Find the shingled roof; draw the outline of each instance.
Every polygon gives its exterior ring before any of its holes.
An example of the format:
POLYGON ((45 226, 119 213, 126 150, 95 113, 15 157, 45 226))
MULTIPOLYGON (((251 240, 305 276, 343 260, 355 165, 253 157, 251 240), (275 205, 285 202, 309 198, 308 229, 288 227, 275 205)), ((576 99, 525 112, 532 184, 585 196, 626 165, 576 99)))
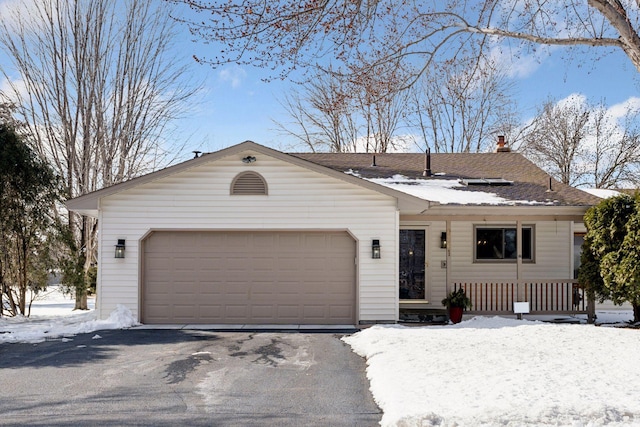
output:
POLYGON ((408 178, 404 183, 418 185, 429 181, 444 180, 460 182, 471 179, 503 179, 502 185, 459 185, 452 191, 479 192, 494 195, 505 201, 498 204, 510 205, 530 205, 535 204, 565 206, 587 206, 596 204, 601 200, 595 196, 552 179, 550 192, 550 176, 518 152, 499 152, 497 153, 431 153, 431 177, 425 177, 423 173, 425 169, 425 153, 419 153, 290 153, 290 155, 339 171, 352 174, 371 181, 380 182, 400 176, 408 178))

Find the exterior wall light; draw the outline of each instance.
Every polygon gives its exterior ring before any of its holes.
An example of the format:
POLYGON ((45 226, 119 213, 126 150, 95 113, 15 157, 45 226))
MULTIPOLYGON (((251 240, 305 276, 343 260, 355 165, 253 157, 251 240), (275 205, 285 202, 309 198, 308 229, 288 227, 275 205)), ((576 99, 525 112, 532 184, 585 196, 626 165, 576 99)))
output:
POLYGON ((118 239, 118 243, 115 246, 115 258, 125 258, 125 239, 118 239))
POLYGON ((372 258, 375 259, 380 259, 381 257, 381 251, 380 240, 376 239, 372 239, 372 258))
POLYGON ((442 232, 441 235, 441 248, 446 249, 447 247, 447 234, 446 232, 442 232))

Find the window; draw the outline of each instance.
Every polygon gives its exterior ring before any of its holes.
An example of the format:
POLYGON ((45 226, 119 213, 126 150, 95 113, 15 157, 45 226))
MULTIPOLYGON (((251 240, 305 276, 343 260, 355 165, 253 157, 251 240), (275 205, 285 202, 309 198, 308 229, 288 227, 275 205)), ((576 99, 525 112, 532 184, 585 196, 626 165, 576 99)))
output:
POLYGON ((244 172, 237 175, 234 179, 231 185, 231 195, 266 195, 268 194, 266 181, 264 179, 260 174, 253 172, 244 172))
MULTIPOLYGON (((517 257, 517 231, 515 227, 511 228, 503 227, 475 227, 476 246, 475 247, 475 261, 516 261, 517 257)), ((533 261, 533 226, 522 226, 522 257, 523 261, 533 261)))

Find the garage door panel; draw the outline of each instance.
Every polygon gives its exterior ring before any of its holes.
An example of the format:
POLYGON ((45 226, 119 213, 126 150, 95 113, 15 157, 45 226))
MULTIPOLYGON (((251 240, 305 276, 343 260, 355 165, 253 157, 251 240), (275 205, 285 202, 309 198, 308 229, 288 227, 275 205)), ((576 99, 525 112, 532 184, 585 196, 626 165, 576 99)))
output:
POLYGON ((330 312, 329 315, 332 316, 338 317, 342 317, 342 318, 350 316, 352 308, 350 306, 346 305, 336 305, 329 307, 330 312))
POLYGON ((206 296, 219 296, 221 295, 221 291, 219 287, 215 285, 215 283, 207 281, 202 281, 200 282, 201 286, 200 291, 201 295, 206 296))
POLYGON ((177 318, 188 319, 193 317, 193 304, 189 302, 183 303, 185 302, 177 302, 172 305, 173 315, 177 318))
POLYGON ((143 323, 281 323, 346 324, 355 322, 355 242, 347 233, 341 232, 154 232, 144 243, 143 323))
POLYGON ((240 324, 245 323, 245 319, 249 318, 249 307, 245 305, 239 305, 228 304, 223 307, 225 312, 223 318, 224 323, 240 324))
POLYGON ((255 257, 251 259, 251 264, 249 267, 245 259, 244 264, 245 268, 250 267, 254 271, 258 272, 259 271, 273 271, 274 267, 273 258, 271 257, 255 257))
POLYGON ((239 255, 231 257, 227 255, 224 259, 224 266, 221 266, 221 270, 226 270, 227 274, 239 274, 244 273, 249 266, 247 262, 246 256, 239 255))
POLYGON ((278 318, 282 319, 291 323, 298 323, 297 320, 302 316, 299 305, 295 304, 289 304, 291 305, 283 304, 279 304, 277 307, 277 314, 278 318))
POLYGON ((249 297, 250 298, 257 301, 264 300, 268 301, 274 294, 278 292, 278 288, 276 284, 272 283, 259 285, 254 286, 251 291, 249 297))
POLYGON ((237 298, 240 300, 245 300, 249 297, 250 291, 250 285, 245 283, 234 283, 227 287, 223 287, 223 285, 217 284, 221 289, 221 293, 223 297, 227 297, 232 299, 237 298))
POLYGON ((260 323, 269 323, 275 318, 277 314, 276 312, 277 308, 272 305, 251 305, 251 318, 260 323))
POLYGON ((194 305, 193 301, 199 297, 195 294, 183 294, 179 293, 172 296, 174 297, 172 298, 173 302, 172 306, 187 306, 192 308, 197 306, 198 305, 194 305))
POLYGON ((149 303, 146 307, 146 314, 151 318, 163 318, 171 308, 169 304, 157 304, 149 303))
MULTIPOLYGON (((203 323, 215 323, 221 316, 225 307, 218 305, 199 305, 197 309, 197 318, 201 319, 203 323)), ((194 317, 192 314, 192 318, 194 317)))
POLYGON ((324 318, 326 315, 326 307, 323 305, 319 305, 307 304, 303 306, 304 317, 315 318, 324 318))
POLYGON ((242 252, 247 246, 251 244, 251 235, 245 233, 241 234, 237 233, 235 234, 220 234, 220 243, 224 245, 230 252, 242 252))

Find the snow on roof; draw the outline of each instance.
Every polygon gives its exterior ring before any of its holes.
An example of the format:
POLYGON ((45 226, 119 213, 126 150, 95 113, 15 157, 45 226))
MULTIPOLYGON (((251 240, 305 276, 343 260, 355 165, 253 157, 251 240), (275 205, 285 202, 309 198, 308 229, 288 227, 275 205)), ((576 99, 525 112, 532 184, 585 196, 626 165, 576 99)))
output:
POLYGON ((592 189, 584 189, 582 190, 588 193, 601 198, 604 199, 617 196, 623 193, 614 190, 606 189, 590 188, 592 189))
MULTIPOLYGON (((542 202, 519 200, 510 200, 499 196, 495 193, 484 191, 463 191, 467 187, 455 179, 438 179, 434 178, 426 179, 412 179, 402 175, 397 174, 389 178, 363 178, 369 181, 426 200, 443 204, 478 205, 509 205, 524 204, 528 205, 541 204, 548 204, 548 202, 542 202)), ((348 170, 346 173, 362 178, 360 175, 352 170, 348 170)))

